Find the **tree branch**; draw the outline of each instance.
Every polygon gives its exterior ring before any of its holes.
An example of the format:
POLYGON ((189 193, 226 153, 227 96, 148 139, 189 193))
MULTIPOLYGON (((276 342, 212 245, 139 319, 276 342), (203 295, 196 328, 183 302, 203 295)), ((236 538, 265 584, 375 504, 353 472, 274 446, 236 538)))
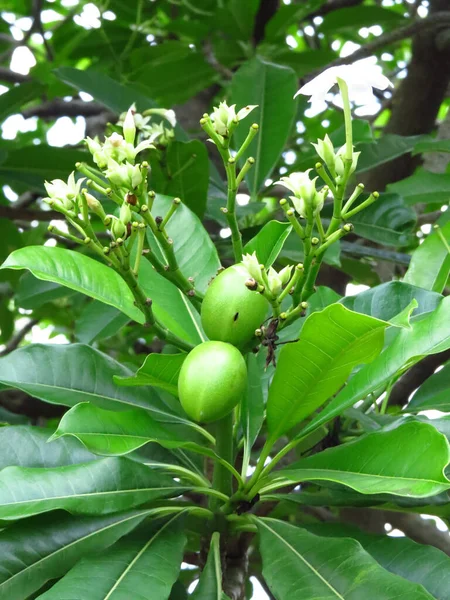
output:
POLYGON ((13 71, 8 68, 4 67, 0 67, 0 81, 3 81, 11 83, 21 83, 31 81, 31 78, 27 75, 20 74, 13 71))
POLYGON ((13 351, 18 348, 18 347, 24 338, 32 329, 39 321, 36 319, 32 319, 20 330, 13 336, 2 351, 0 351, 0 357, 5 356, 13 351))
POLYGON ((32 210, 20 207, 16 208, 9 206, 0 206, 0 218, 4 218, 12 220, 33 221, 41 221, 46 222, 55 219, 62 219, 61 213, 54 211, 32 210))
POLYGON ((76 99, 67 102, 61 99, 55 99, 39 105, 23 110, 21 114, 26 118, 35 117, 46 119, 51 119, 63 116, 75 117, 76 116, 97 116, 103 113, 110 113, 112 118, 114 114, 101 104, 94 102, 86 102, 76 99))

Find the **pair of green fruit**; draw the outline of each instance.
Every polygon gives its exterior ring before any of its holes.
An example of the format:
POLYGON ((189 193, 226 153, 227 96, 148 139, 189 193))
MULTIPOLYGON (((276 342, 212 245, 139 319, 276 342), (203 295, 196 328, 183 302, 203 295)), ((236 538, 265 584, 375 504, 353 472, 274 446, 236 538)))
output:
POLYGON ((203 342, 191 351, 184 362, 179 376, 178 389, 181 403, 187 415, 197 422, 210 422, 220 419, 230 413, 246 392, 247 382, 247 372, 246 363, 241 351, 248 349, 257 329, 265 319, 268 308, 268 302, 263 296, 247 288, 245 282, 249 277, 248 273, 242 265, 238 264, 228 268, 219 274, 209 286, 202 305, 201 318, 204 331, 211 341, 203 342))

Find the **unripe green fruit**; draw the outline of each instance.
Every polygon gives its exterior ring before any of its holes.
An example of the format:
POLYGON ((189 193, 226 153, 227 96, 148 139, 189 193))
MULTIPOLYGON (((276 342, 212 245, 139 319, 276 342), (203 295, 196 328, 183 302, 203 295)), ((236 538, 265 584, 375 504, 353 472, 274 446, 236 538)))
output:
POLYGON ((247 270, 239 264, 228 268, 222 272, 213 280, 208 289, 202 304, 201 313, 202 324, 205 332, 210 339, 226 342, 242 348, 254 337, 254 332, 264 322, 269 306, 268 301, 259 293, 248 289, 244 283, 250 278, 247 270))
POLYGON ((230 413, 240 400, 246 391, 247 381, 247 372, 245 360, 240 352, 232 345, 221 342, 209 341, 196 346, 189 354, 183 364, 179 375, 178 386, 179 397, 182 405, 188 416, 197 422, 210 422, 220 419, 230 413))

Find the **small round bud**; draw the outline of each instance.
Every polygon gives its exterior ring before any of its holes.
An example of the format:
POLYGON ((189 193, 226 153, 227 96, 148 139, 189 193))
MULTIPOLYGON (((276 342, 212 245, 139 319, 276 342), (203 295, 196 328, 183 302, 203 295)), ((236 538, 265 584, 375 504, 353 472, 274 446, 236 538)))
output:
POLYGON ((253 291, 256 291, 258 287, 258 284, 254 278, 250 278, 245 281, 245 286, 249 289, 253 291))
POLYGON ((193 297, 195 296, 195 291, 194 289, 190 289, 187 293, 188 296, 193 297))
POLYGON ((208 122, 207 121, 206 117, 202 117, 199 122, 201 126, 202 125, 204 125, 208 122))
POLYGON ((107 195, 111 195, 112 193, 112 188, 109 187, 105 189, 106 196, 107 195))
POLYGON ((376 199, 378 199, 380 194, 376 191, 375 190, 372 194, 372 196, 376 199))
POLYGON ((255 164, 255 159, 253 157, 249 157, 247 160, 248 163, 252 165, 255 164))
POLYGON ((286 320, 288 315, 287 314, 286 312, 282 312, 279 316, 280 319, 282 320, 286 320))
POLYGON ((49 225, 47 229, 50 233, 51 232, 54 230, 54 226, 53 225, 49 225))
POLYGON ((141 164, 141 168, 144 169, 148 169, 149 167, 149 163, 147 161, 143 161, 141 164))
POLYGON ((154 199, 156 195, 156 193, 152 190, 147 193, 149 194, 147 194, 149 198, 154 199))
POLYGON ((311 238, 311 243, 312 245, 316 245, 319 244, 320 240, 318 239, 320 238, 314 237, 311 238))
POLYGON ((318 162, 314 165, 316 166, 314 167, 316 171, 321 169, 323 167, 322 163, 318 162))
POLYGON ((144 205, 141 206, 140 209, 141 212, 147 212, 148 210, 148 206, 144 204, 144 205))
POLYGON ((159 216, 156 216, 155 219, 155 223, 159 226, 163 221, 163 217, 159 216))
POLYGON ((85 245, 89 245, 91 242, 91 238, 87 237, 83 240, 83 241, 85 245))
POLYGON ((221 207, 220 209, 222 213, 226 214, 228 213, 228 209, 225 207, 221 207))
POLYGON ((279 202, 280 206, 285 206, 287 204, 287 200, 285 199, 281 199, 279 202))
POLYGON ((295 268, 300 271, 303 271, 304 269, 304 265, 302 263, 298 263, 295 268))
POLYGON ((362 190, 366 189, 365 188, 364 184, 362 183, 358 183, 357 187, 362 190))
POLYGON ((175 205, 179 205, 181 203, 181 199, 177 197, 173 199, 173 204, 175 205))
POLYGON ((122 238, 118 237, 116 240, 117 245, 119 246, 123 245, 124 241, 122 238))
POLYGON ((251 129, 256 130, 254 131, 258 131, 259 127, 260 126, 256 123, 254 123, 251 125, 251 129))
POLYGON ((132 225, 133 228, 137 229, 139 226, 139 222, 137 221, 133 221, 131 225, 132 225))
POLYGON ((191 283, 194 283, 194 278, 192 277, 188 277, 188 281, 191 283))
POLYGON ((107 255, 110 253, 110 248, 108 247, 103 247, 103 252, 106 256, 107 255))
POLYGON ((230 157, 228 160, 228 164, 234 164, 236 162, 234 157, 230 157))
POLYGON ((138 228, 142 230, 146 228, 146 224, 144 223, 138 223, 138 228))
POLYGON ((300 303, 300 305, 303 310, 306 310, 308 307, 308 303, 304 301, 300 303))
POLYGON ((343 230, 347 233, 353 231, 354 227, 352 224, 348 223, 343 226, 343 230))
POLYGON ((291 208, 285 213, 289 216, 293 216, 294 214, 294 209, 291 208))
POLYGON ((80 162, 76 162, 75 164, 75 168, 79 169, 81 167, 82 163, 80 162))
POLYGON ((109 226, 110 225, 112 221, 112 217, 108 215, 103 221, 103 222, 105 226, 109 226))
POLYGON ((173 245, 173 240, 172 238, 168 238, 167 240, 168 244, 173 245))

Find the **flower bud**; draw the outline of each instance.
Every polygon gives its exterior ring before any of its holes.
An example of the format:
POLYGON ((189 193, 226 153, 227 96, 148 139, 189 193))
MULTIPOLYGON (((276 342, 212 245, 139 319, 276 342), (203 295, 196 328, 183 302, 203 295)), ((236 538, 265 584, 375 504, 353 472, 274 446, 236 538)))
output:
POLYGON ((132 214, 128 203, 124 202, 121 207, 120 212, 120 221, 125 225, 126 225, 130 222, 132 218, 132 214))
MULTIPOLYGON (((335 168, 337 175, 342 177, 345 171, 345 167, 344 158, 346 150, 346 146, 343 146, 338 152, 335 157, 335 168)), ((356 169, 360 152, 352 152, 352 164, 349 173, 350 176, 356 169)))
POLYGON ((85 190, 84 189, 83 193, 87 203, 88 207, 91 211, 102 219, 103 222, 106 217, 106 215, 102 205, 98 199, 97 199, 85 190))
POLYGON ((136 127, 132 107, 127 112, 124 120, 123 127, 123 132, 125 140, 128 143, 134 145, 135 138, 136 134, 136 127))
POLYGON ((253 252, 253 254, 247 254, 243 256, 242 262, 247 271, 252 279, 254 279, 258 283, 262 284, 261 267, 258 260, 256 256, 256 252, 253 252))
POLYGON ((125 225, 123 224, 121 220, 114 216, 111 216, 112 218, 110 229, 113 237, 117 240, 119 238, 123 239, 126 237, 127 229, 125 225))
POLYGON ((283 287, 288 283, 291 277, 292 269, 293 269, 292 264, 288 266, 284 267, 278 274, 281 281, 283 287))
POLYGON ((317 154, 321 158, 332 173, 335 171, 335 153, 333 144, 331 140, 326 133, 324 140, 318 139, 316 144, 312 144, 316 150, 317 154))
POLYGON ((268 278, 270 292, 271 292, 273 296, 278 296, 282 289, 282 282, 280 277, 273 267, 270 267, 267 274, 268 278))
POLYGON ((108 168, 105 173, 107 178, 114 184, 119 187, 125 188, 128 190, 134 189, 142 183, 143 179, 142 171, 138 165, 133 165, 127 162, 119 164, 111 158, 108 163, 108 168))

